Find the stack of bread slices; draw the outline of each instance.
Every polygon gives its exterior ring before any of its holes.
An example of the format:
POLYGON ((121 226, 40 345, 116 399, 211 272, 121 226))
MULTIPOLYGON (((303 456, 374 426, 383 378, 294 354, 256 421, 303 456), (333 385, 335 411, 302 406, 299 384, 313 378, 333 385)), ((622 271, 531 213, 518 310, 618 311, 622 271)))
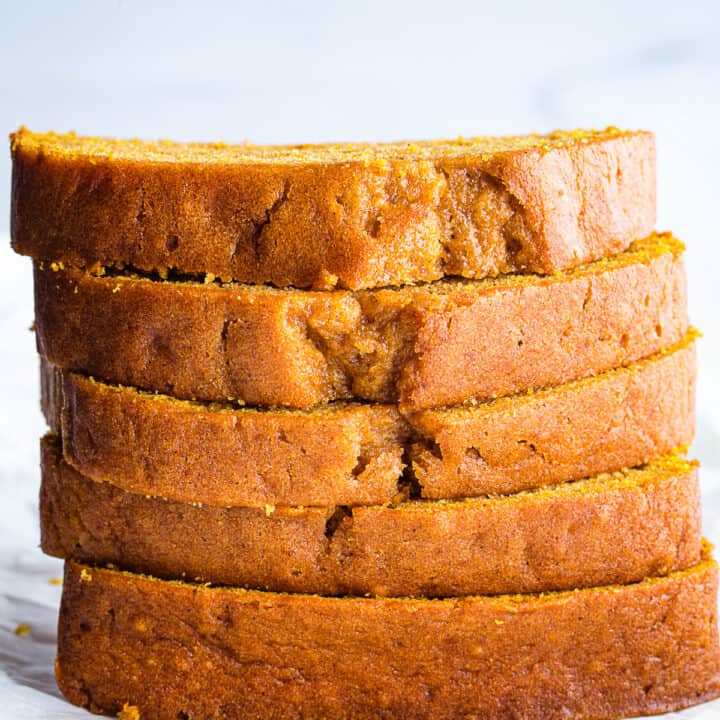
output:
POLYGON ((20 131, 13 136, 12 236, 14 248, 35 260, 35 327, 42 366, 42 404, 51 432, 42 440, 41 547, 66 561, 55 674, 66 698, 93 711, 149 719, 272 718, 612 718, 681 708, 720 695, 715 565, 701 536, 697 465, 682 455, 694 436, 695 331, 688 325, 682 243, 655 231, 655 148, 651 133, 609 130, 399 144, 275 147, 108 140, 20 131))

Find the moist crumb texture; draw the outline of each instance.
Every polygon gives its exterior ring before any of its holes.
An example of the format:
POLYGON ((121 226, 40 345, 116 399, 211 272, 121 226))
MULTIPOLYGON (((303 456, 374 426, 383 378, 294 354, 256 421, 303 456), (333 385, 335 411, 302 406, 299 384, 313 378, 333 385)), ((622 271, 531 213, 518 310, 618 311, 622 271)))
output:
POLYGON ((324 289, 339 287, 354 289, 432 281, 452 274, 475 279, 517 271, 548 273, 576 266, 624 250, 633 239, 649 234, 655 222, 655 143, 651 133, 609 130, 579 131, 520 137, 463 139, 435 142, 280 147, 155 143, 33 133, 23 128, 12 136, 12 235, 14 249, 33 258, 79 266, 133 267, 152 272, 210 273, 225 280, 324 289))
POLYGON ((681 340, 688 328, 682 244, 668 235, 652 235, 616 257, 548 277, 507 276, 497 280, 442 283, 388 290, 315 292, 258 287, 160 281, 128 276, 102 276, 37 263, 35 273, 36 331, 39 352, 58 367, 182 398, 242 402, 252 405, 305 408, 331 400, 355 398, 377 402, 399 403, 406 412, 502 396, 573 380, 638 360, 681 340))

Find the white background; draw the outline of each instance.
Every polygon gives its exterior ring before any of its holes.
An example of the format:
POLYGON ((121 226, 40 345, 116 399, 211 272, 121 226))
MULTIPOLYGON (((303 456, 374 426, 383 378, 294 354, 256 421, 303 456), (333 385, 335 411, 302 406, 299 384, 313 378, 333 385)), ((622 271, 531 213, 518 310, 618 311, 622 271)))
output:
MULTIPOLYGON (((704 462, 705 532, 720 542, 720 301, 720 2, 551 2, 367 1, 350 3, 253 2, 36 2, 0 0, 0 133, 9 132, 24 123, 32 129, 176 139, 275 142, 433 138, 614 125, 655 130, 659 146, 659 228, 673 230, 686 242, 692 319, 703 331, 697 441, 692 452, 704 462)), ((14 256, 8 248, 9 152, 0 150, 0 607, 0 718, 86 718, 57 698, 52 679, 55 608, 60 591, 47 580, 60 574, 60 563, 43 557, 37 549, 36 496, 39 481, 37 439, 45 430, 38 411, 37 370, 32 333, 32 292, 29 260, 14 256), (31 624, 30 636, 17 638, 12 631, 20 621, 31 624)), ((720 704, 680 714, 688 718, 720 717, 720 704)))

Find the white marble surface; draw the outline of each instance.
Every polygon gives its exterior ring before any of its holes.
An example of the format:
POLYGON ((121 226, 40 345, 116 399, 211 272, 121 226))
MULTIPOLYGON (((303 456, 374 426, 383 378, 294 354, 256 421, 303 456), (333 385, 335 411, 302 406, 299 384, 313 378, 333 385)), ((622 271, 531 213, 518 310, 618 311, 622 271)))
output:
MULTIPOLYGON (((706 534, 720 542, 720 367, 718 199, 720 188, 720 2, 549 2, 367 1, 363 3, 231 2, 8 2, 0 0, 0 130, 7 133, 22 123, 34 128, 136 136, 274 142, 439 137, 614 124, 655 130, 659 144, 659 228, 671 228, 687 242, 692 320, 703 330, 697 440, 692 452, 702 460, 706 534)), ((7 151, 0 153, 0 586, 0 718, 87 718, 60 699, 52 679, 55 613, 60 589, 48 582, 61 573, 60 563, 43 557, 37 549, 38 436, 45 430, 37 408, 37 365, 34 353, 30 264, 8 250, 9 161, 7 151), (28 637, 16 637, 13 630, 22 621, 32 626, 28 637)), ((677 714, 698 720, 720 717, 720 703, 677 714)))

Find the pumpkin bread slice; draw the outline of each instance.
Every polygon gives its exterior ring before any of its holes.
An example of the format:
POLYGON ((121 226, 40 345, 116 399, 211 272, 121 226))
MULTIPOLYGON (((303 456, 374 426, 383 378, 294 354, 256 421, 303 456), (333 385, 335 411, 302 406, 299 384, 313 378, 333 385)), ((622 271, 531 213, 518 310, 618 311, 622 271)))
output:
POLYGON ((130 267, 164 274, 170 270, 250 283, 327 289, 337 287, 355 289, 431 281, 452 275, 479 278, 520 271, 547 273, 576 266, 624 250, 632 240, 650 233, 655 221, 655 143, 651 133, 609 130, 558 132, 547 135, 411 143, 274 147, 155 143, 33 133, 23 128, 11 138, 13 164, 11 225, 14 249, 38 259, 80 266, 130 267))
POLYGON ((87 477, 110 482, 128 491, 184 501, 226 505, 354 505, 387 503, 409 493, 416 497, 441 499, 512 493, 638 465, 690 443, 693 437, 696 363, 694 341, 697 332, 691 330, 680 343, 636 363, 563 385, 468 406, 423 411, 403 417, 392 405, 336 403, 311 410, 263 410, 187 401, 104 383, 42 363, 42 400, 49 426, 63 436, 65 460, 87 477))
POLYGON ((56 265, 35 265, 35 301, 38 350, 54 365, 109 381, 184 398, 217 401, 237 400, 251 405, 305 408, 331 400, 357 398, 379 402, 399 402, 405 412, 492 398, 573 380, 638 360, 681 340, 687 329, 686 290, 681 243, 668 235, 655 235, 635 243, 623 254, 551 276, 506 276, 493 280, 444 282, 386 290, 314 292, 263 287, 161 281, 135 276, 100 276, 56 265))
POLYGON ((445 599, 329 598, 312 595, 280 594, 166 581, 67 562, 59 625, 56 678, 68 700, 96 712, 116 714, 126 703, 137 708, 141 716, 157 720, 241 718, 367 719, 379 717, 448 720, 459 718, 546 720, 551 717, 597 720, 676 710, 720 696, 720 654, 716 619, 717 568, 707 552, 703 560, 691 569, 637 583, 538 595, 478 596, 445 599))
POLYGON ((329 595, 446 596, 556 590, 635 581, 690 566, 698 561, 700 552, 700 505, 696 465, 676 456, 665 456, 642 467, 516 495, 452 501, 405 501, 392 506, 260 508, 227 507, 170 501, 126 492, 113 485, 86 479, 62 461, 60 445, 49 436, 42 443, 43 485, 41 495, 42 548, 46 553, 176 579, 183 578, 260 589, 329 595))

